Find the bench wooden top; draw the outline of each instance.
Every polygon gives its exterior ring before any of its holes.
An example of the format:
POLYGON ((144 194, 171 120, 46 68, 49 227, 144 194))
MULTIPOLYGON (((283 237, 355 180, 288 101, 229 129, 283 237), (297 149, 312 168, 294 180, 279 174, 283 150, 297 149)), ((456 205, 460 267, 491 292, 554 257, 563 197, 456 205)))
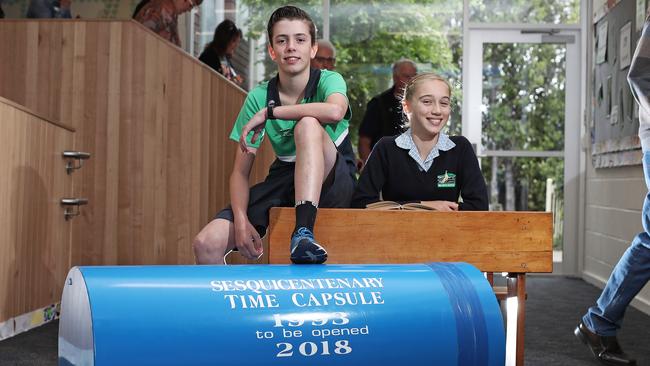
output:
MULTIPOLYGON (((328 252, 328 264, 355 263, 385 263, 468 262, 485 272, 552 272, 552 214, 545 212, 472 212, 390 211, 343 209, 319 209, 315 230, 316 239, 325 246, 328 252)), ((295 215, 293 208, 272 208, 270 214, 268 255, 270 264, 289 264, 289 238, 294 227, 295 215)))

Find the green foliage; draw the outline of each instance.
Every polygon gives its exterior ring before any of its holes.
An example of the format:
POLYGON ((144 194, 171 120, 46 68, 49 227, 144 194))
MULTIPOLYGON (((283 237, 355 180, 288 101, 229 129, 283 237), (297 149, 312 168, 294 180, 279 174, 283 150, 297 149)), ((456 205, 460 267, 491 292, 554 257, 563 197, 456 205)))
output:
POLYGON ((580 0, 470 0, 470 20, 473 22, 506 22, 529 23, 572 24, 579 23, 580 7, 580 0))
MULTIPOLYGON (((484 103, 488 106, 483 113, 483 143, 489 150, 563 150, 564 141, 565 73, 565 47, 556 45, 505 44, 489 44, 484 47, 484 103)), ((513 162, 514 182, 528 182, 528 205, 519 209, 544 210, 546 186, 546 178, 552 178, 562 193, 563 159, 547 159, 515 158, 513 162)), ((506 159, 501 159, 499 163, 504 164, 506 159)), ((499 181, 503 181, 504 177, 499 177, 499 181)))
MULTIPOLYGON (((453 21, 462 18, 462 2, 438 0, 424 1, 398 1, 386 3, 332 0, 330 19, 331 23, 331 39, 337 48, 337 67, 348 83, 349 99, 353 114, 350 131, 353 139, 356 143, 358 129, 363 118, 367 102, 373 97, 392 86, 392 64, 402 58, 413 59, 418 65, 419 71, 435 71, 449 78, 452 84, 457 84, 460 77, 460 52, 451 52, 460 50, 460 37, 454 37, 463 31, 453 21)), ((460 96, 460 88, 455 94, 460 96)), ((460 121, 459 114, 454 119, 460 121)))
POLYGON ((250 32, 246 36, 253 39, 259 39, 262 35, 266 34, 266 29, 269 18, 273 11, 279 7, 287 5, 291 5, 297 6, 306 11, 313 19, 318 29, 322 28, 322 0, 303 0, 293 1, 289 4, 285 1, 273 0, 243 0, 242 2, 247 9, 248 17, 246 24, 250 32))

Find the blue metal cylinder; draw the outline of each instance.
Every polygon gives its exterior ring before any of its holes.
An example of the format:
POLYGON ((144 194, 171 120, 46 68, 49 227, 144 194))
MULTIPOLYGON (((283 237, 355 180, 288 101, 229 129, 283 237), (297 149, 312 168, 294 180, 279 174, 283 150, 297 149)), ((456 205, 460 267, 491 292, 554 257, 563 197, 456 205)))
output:
POLYGON ((477 365, 502 366, 505 361, 505 340, 502 316, 493 291, 481 272, 467 263, 431 263, 402 265, 357 265, 153 266, 77 267, 70 269, 63 292, 59 334, 59 365, 92 365, 105 366, 128 365, 354 365, 477 365))

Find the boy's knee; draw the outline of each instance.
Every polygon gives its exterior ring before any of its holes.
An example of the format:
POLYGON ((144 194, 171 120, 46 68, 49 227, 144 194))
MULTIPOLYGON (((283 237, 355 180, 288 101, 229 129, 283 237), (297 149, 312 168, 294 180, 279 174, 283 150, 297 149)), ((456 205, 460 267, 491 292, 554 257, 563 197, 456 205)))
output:
POLYGON ((217 226, 214 222, 207 225, 194 239, 192 243, 192 247, 198 264, 223 264, 223 257, 226 253, 228 241, 228 237, 227 233, 224 234, 218 225, 217 226))
POLYGON ((316 118, 310 117, 304 117, 298 121, 294 128, 294 135, 295 139, 319 137, 321 132, 324 131, 320 123, 316 118))
POLYGON ((196 253, 201 253, 207 251, 211 246, 207 239, 207 237, 201 233, 195 237, 192 243, 193 251, 196 253))

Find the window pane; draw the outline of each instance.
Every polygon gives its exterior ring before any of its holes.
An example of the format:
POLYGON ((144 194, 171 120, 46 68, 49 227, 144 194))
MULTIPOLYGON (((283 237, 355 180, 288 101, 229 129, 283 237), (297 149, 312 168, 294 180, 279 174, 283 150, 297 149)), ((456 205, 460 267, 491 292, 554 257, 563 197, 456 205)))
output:
POLYGON ((488 43, 484 45, 483 64, 483 96, 482 115, 483 145, 490 150, 531 150, 562 151, 564 147, 565 74, 566 46, 558 44, 536 44, 488 43))
POLYGON ((575 24, 579 23, 580 13, 580 0, 470 0, 470 22, 495 23, 526 23, 537 24, 541 23, 556 24, 575 24))
POLYGON ((482 143, 494 156, 481 157, 481 167, 490 190, 490 206, 492 210, 543 211, 554 212, 554 249, 562 249, 564 157, 527 157, 510 155, 526 155, 515 151, 553 151, 560 152, 564 150, 565 100, 566 68, 566 46, 561 44, 491 43, 485 43, 483 49, 483 66, 482 143))

